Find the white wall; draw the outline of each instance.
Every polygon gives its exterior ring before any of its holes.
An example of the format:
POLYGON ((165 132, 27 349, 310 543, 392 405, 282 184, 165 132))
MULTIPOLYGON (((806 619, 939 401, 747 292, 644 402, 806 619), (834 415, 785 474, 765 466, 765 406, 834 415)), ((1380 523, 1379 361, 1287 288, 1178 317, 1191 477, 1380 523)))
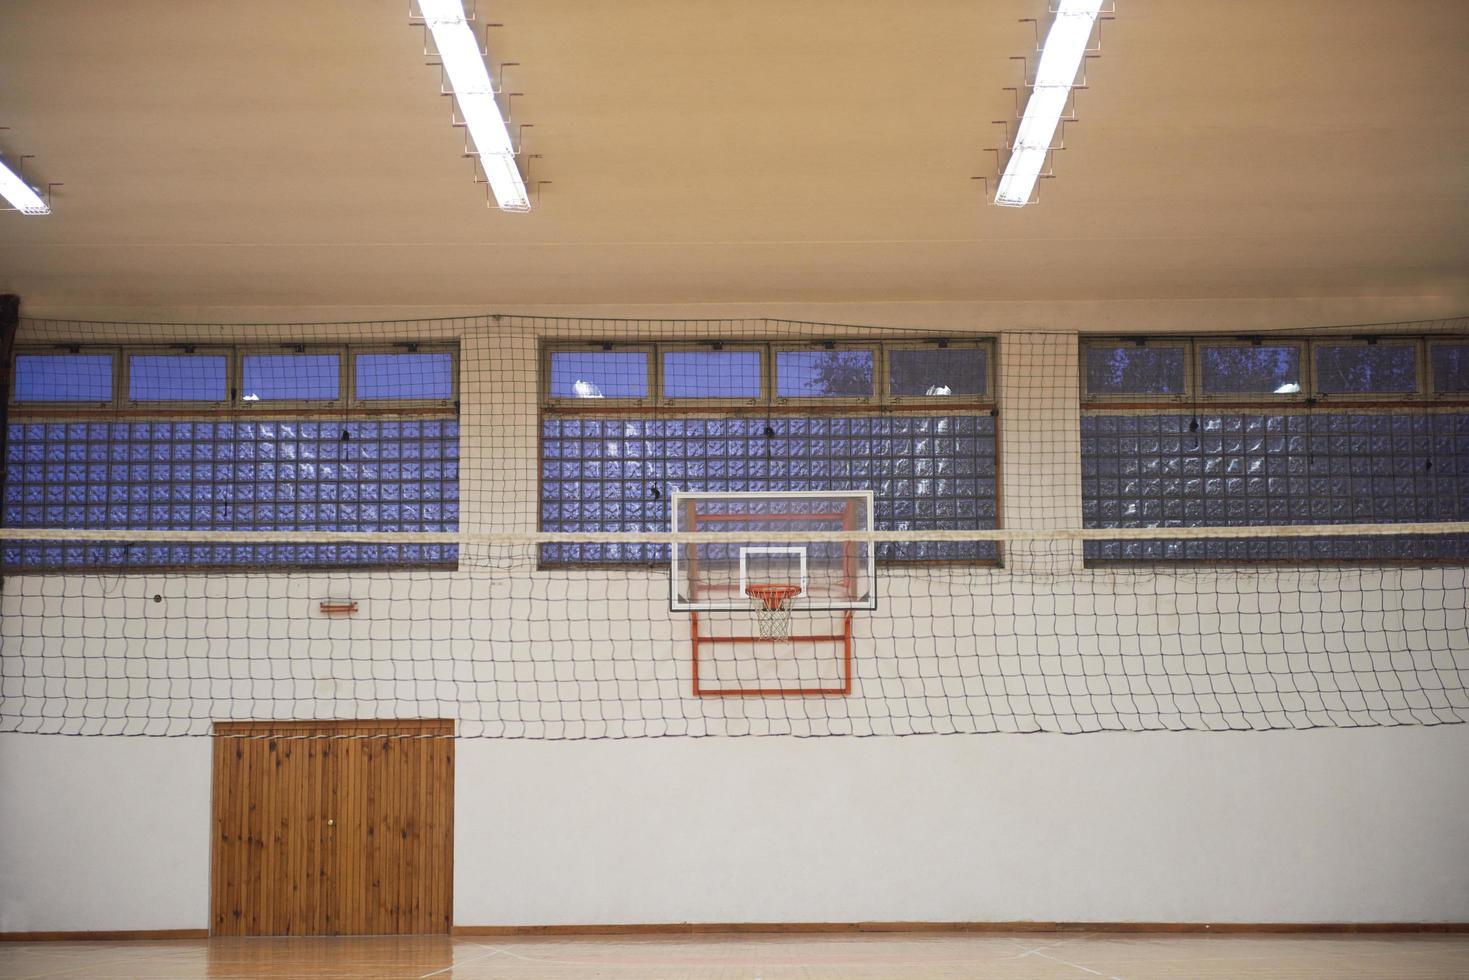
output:
MULTIPOLYGON (((1469 914, 1469 779, 1464 766, 1469 733, 1457 728, 1213 735, 1180 733, 829 739, 679 739, 549 743, 465 739, 459 743, 456 781, 455 916, 457 924, 845 921, 1465 921, 1469 914)), ((123 739, 4 735, 0 745, 0 931, 207 928, 209 753, 205 739, 123 739)))
POLYGON ((210 746, 205 738, 93 738, 0 734, 0 932, 206 928, 208 923, 208 878, 210 838, 210 746))
MULTIPOLYGON (((1469 921, 1469 779, 1463 766, 1469 731, 1453 728, 1221 734, 960 735, 905 738, 682 738, 552 742, 463 739, 458 748, 455 910, 458 924, 900 920, 1469 921)), ((157 580, 9 579, 0 602, 0 638, 7 656, 105 667, 8 691, 58 705, 121 698, 152 710, 176 696, 214 704, 213 717, 298 711, 392 714, 395 696, 429 714, 454 714, 496 730, 519 698, 546 705, 572 689, 608 714, 619 709, 630 669, 641 705, 718 731, 739 730, 750 707, 687 700, 686 623, 670 622, 657 577, 543 576, 510 584, 479 567, 452 577, 377 576, 357 586, 365 611, 352 622, 312 618, 311 603, 341 591, 331 577, 171 579, 162 605, 144 602, 157 580), (581 616, 551 617, 551 602, 574 604, 581 616)), ((1344 673, 1443 669, 1445 661, 1393 661, 1397 643, 1364 643, 1363 636, 1407 637, 1460 665, 1466 628, 1463 574, 1315 573, 1293 584, 1304 611, 1227 574, 1216 585, 1245 604, 1239 621, 1164 583, 1154 605, 1088 575, 1086 609, 1015 607, 1016 596, 1071 597, 1079 581, 1069 557, 1029 578, 1018 568, 947 579, 927 593, 907 582, 861 628, 867 694, 844 703, 854 717, 933 696, 931 662, 961 656, 991 695, 1008 691, 997 653, 1021 676, 1115 676, 1123 694, 1147 694, 1107 635, 1136 633, 1149 674, 1174 673, 1178 656, 1305 657, 1321 650, 1292 647, 1292 637, 1329 638, 1344 673), (907 619, 936 625, 924 648, 884 661, 881 647, 907 619), (1309 605, 1312 589, 1359 600, 1347 610, 1309 605), (1168 648, 1182 634, 1198 647, 1168 648)), ((204 927, 207 917, 209 771, 207 740, 0 735, 0 931, 204 927)), ((463 445, 487 447, 462 476, 465 530, 534 528, 534 343, 521 324, 467 323, 466 363, 495 364, 497 372, 464 377, 463 445)), ((1069 515, 1031 510, 1032 527, 1056 526, 1069 515)), ((1377 722, 1420 707, 1399 694, 1377 722)), ((1305 675, 1290 663, 1256 692, 1305 675)), ((1248 677, 1265 660, 1220 661, 1248 677)), ((1071 445, 1071 429, 1054 431, 1053 446, 1071 445)))
POLYGON ((460 743, 457 786, 456 917, 460 923, 767 922, 796 921, 1464 921, 1469 915, 1469 777, 1458 763, 1469 744, 1462 729, 1232 735, 1184 734, 826 739, 661 740, 592 744, 460 743))

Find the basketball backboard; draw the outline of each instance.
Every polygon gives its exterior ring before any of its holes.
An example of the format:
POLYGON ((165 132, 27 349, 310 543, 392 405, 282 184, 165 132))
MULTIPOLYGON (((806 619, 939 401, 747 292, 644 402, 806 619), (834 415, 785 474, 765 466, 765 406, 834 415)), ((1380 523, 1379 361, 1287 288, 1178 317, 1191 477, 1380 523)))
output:
POLYGON ((793 491, 785 492, 677 492, 672 495, 672 530, 677 533, 710 534, 710 540, 674 545, 671 562, 671 608, 675 611, 749 610, 752 586, 789 585, 800 589, 789 605, 794 611, 870 610, 876 607, 874 544, 870 541, 800 540, 800 532, 871 531, 873 527, 873 495, 871 491, 793 491), (796 534, 796 539, 772 540, 771 533, 796 534))

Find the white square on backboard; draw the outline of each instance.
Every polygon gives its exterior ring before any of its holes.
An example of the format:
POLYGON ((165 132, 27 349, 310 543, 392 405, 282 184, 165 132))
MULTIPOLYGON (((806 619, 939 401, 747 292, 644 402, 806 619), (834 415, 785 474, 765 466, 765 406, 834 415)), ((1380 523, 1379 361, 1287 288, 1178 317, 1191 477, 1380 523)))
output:
MULTIPOLYGON (((750 583, 747 577, 747 559, 750 554, 794 554, 799 556, 799 578, 800 596, 806 593, 808 581, 807 570, 807 549, 803 546, 741 546, 739 550, 739 573, 740 591, 742 595, 748 595, 747 589, 750 583)), ((755 583, 759 584, 792 584, 790 583, 755 583)))

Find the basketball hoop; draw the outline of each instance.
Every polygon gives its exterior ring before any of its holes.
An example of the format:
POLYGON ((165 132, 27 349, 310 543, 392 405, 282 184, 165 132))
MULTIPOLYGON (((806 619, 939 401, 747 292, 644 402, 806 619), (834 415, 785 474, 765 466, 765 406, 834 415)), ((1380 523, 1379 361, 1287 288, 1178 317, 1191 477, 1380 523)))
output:
POLYGON ((751 584, 746 587, 746 593, 751 599, 761 639, 788 640, 791 634, 792 600, 803 592, 799 586, 787 584, 751 584))

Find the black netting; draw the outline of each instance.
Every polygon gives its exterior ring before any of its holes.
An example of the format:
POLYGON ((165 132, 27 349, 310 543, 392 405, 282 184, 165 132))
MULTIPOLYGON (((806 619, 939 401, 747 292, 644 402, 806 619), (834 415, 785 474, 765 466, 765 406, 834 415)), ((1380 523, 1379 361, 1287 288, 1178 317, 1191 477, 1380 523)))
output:
POLYGON ((0 612, 0 730, 82 735, 205 735, 221 719, 450 718, 460 737, 559 739, 781 734, 792 736, 1261 729, 1461 723, 1468 716, 1469 410, 1463 395, 1469 341, 1458 322, 1382 328, 1385 340, 1289 333, 1259 341, 1179 337, 1087 340, 1074 334, 967 335, 775 321, 630 321, 485 317, 439 321, 255 326, 22 323, 5 430, 0 612), (727 539, 671 535, 674 495, 737 494, 727 539), (793 605, 790 638, 763 636, 748 585, 764 575, 810 587, 793 605), (873 504, 869 525, 840 495, 867 492, 873 504))

